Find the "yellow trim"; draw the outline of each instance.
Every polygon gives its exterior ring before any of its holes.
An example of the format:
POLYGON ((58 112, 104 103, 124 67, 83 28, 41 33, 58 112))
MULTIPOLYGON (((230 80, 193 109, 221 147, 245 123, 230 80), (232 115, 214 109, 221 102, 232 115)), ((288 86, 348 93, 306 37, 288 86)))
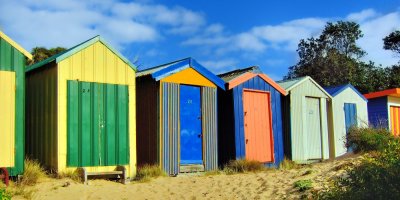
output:
POLYGON ((0 167, 13 167, 15 164, 15 102, 15 72, 4 71, 0 71, 0 92, 1 96, 0 101, 0 167))
POLYGON ((199 73, 192 68, 188 68, 176 73, 171 75, 160 80, 162 82, 168 82, 175 83, 192 85, 201 86, 213 87, 216 88, 216 85, 199 73))
POLYGON ((23 48, 18 44, 10 38, 4 33, 0 30, 0 37, 2 38, 15 48, 18 50, 28 58, 31 60, 32 60, 33 56, 28 51, 23 48))
MULTIPOLYGON (((67 80, 75 80, 91 82, 128 85, 129 95, 129 126, 130 164, 125 166, 130 177, 133 178, 136 174, 136 98, 135 75, 135 71, 127 64, 115 54, 105 45, 100 42, 97 42, 93 44, 62 61, 58 63, 58 139, 58 165, 55 167, 59 172, 71 170, 75 170, 76 168, 67 167, 67 84, 67 80)), ((90 172, 111 171, 115 170, 116 166, 103 166, 101 167, 87 167, 86 169, 90 172)))

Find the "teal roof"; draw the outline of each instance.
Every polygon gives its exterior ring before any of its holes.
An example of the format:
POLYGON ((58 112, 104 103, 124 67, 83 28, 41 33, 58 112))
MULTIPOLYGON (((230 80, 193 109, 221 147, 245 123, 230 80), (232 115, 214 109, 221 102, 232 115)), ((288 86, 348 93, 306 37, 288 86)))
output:
POLYGON ((49 63, 54 62, 58 63, 67 58, 82 50, 95 43, 99 41, 109 48, 110 50, 120 58, 127 64, 135 71, 137 71, 137 67, 133 64, 119 52, 109 45, 103 38, 99 36, 96 36, 75 46, 58 54, 52 56, 44 60, 34 64, 27 67, 25 71, 28 72, 33 70, 44 66, 49 63))
POLYGON ((306 77, 308 76, 303 76, 305 77, 301 77, 285 80, 277 81, 278 84, 286 90, 290 88, 300 82, 308 78, 306 77))

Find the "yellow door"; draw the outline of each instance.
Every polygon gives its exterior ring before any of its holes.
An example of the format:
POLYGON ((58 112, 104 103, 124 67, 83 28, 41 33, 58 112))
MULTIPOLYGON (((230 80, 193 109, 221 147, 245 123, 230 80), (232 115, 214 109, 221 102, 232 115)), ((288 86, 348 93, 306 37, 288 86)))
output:
POLYGON ((15 139, 15 72, 4 71, 0 71, 0 97, 1 95, 0 102, 0 167, 14 167, 14 157, 15 149, 14 151, 15 139))

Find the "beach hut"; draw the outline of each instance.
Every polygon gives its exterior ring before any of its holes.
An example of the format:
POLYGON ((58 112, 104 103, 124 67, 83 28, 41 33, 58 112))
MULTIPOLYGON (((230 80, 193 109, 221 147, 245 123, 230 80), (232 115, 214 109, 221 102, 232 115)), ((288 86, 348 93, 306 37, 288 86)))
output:
POLYGON ((237 70, 218 75, 225 81, 226 92, 222 91, 218 92, 219 146, 219 153, 220 165, 222 166, 230 160, 239 159, 255 160, 270 166, 278 166, 284 157, 281 97, 286 95, 286 91, 274 81, 266 75, 261 72, 258 67, 251 67, 237 70))
POLYGON ((25 112, 24 106, 25 98, 25 75, 26 59, 32 59, 32 55, 6 35, 0 31, 0 102, 0 165, 4 178, 8 178, 8 175, 15 176, 23 172, 24 164, 24 134, 25 128, 24 124, 25 112))
POLYGON ((136 67, 117 51, 109 45, 100 36, 96 36, 63 52, 28 67, 26 71, 26 84, 27 88, 26 99, 26 109, 27 113, 26 120, 26 149, 29 156, 40 161, 47 169, 59 172, 73 171, 77 169, 84 172, 85 178, 89 175, 114 174, 121 175, 122 180, 131 178, 135 175, 136 167, 136 155, 135 74, 136 67))
POLYGON ((367 99, 356 89, 350 84, 343 85, 325 88, 326 91, 332 96, 332 100, 329 104, 328 110, 329 114, 328 117, 330 136, 330 157, 333 158, 343 155, 347 152, 347 148, 345 147, 346 139, 346 135, 348 132, 350 127, 355 126, 357 127, 368 126, 367 99))
POLYGON ((371 93, 363 95, 368 99, 368 115, 370 124, 374 126, 374 127, 385 128, 389 129, 395 136, 400 136, 400 88, 394 88, 386 90, 371 93))
POLYGON ((287 157, 298 163, 308 163, 318 161, 329 158, 329 147, 327 111, 328 101, 332 100, 329 93, 328 93, 310 77, 306 76, 288 80, 278 81, 277 83, 287 91, 288 95, 284 97, 282 102, 284 130, 284 137, 285 153, 287 157))
POLYGON ((216 170, 218 168, 217 149, 217 87, 224 88, 224 81, 212 73, 202 66, 191 57, 165 64, 141 71, 137 72, 137 111, 140 116, 137 120, 138 130, 137 140, 138 156, 138 163, 139 167, 146 164, 159 165, 168 175, 176 175, 181 172, 204 171, 216 170))

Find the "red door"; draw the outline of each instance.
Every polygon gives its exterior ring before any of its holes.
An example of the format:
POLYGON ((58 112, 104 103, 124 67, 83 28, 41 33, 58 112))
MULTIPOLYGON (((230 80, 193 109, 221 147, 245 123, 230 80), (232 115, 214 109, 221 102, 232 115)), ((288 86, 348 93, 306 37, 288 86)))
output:
POLYGON ((274 156, 273 139, 271 121, 270 93, 269 92, 253 90, 244 90, 243 95, 244 115, 245 145, 246 155, 246 159, 250 160, 254 160, 262 162, 273 162, 274 156))

